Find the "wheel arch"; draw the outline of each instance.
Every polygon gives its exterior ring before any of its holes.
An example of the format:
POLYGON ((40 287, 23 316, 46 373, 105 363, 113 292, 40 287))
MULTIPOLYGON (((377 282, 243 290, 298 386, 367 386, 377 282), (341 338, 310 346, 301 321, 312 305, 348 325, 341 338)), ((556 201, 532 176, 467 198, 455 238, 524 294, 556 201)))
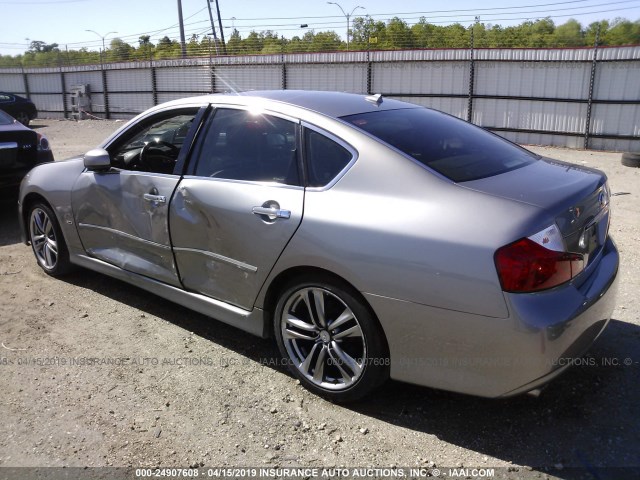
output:
POLYGON ((333 282, 350 290, 352 294, 356 297, 369 312, 378 325, 384 337, 383 339, 387 354, 389 353, 389 348, 387 339, 382 326, 373 308, 359 290, 350 282, 344 278, 328 270, 319 267, 311 266, 295 266, 282 271, 271 281, 267 289, 264 299, 263 306, 265 322, 265 332, 268 332, 269 337, 273 336, 274 313, 279 296, 287 285, 295 279, 312 276, 316 276, 323 280, 333 282))
MULTIPOLYGON (((37 203, 42 203, 51 209, 57 217, 58 214, 49 201, 44 196, 37 192, 30 192, 23 198, 21 205, 20 228, 23 241, 26 245, 30 245, 29 234, 29 213, 32 206, 37 203)), ((59 223, 61 219, 57 218, 59 223)))

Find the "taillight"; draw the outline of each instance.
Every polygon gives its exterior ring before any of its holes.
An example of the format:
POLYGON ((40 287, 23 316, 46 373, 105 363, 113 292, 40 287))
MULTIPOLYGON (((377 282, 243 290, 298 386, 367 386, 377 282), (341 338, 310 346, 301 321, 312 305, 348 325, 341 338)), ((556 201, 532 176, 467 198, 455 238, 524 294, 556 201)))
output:
POLYGON ((47 138, 43 135, 39 133, 37 133, 37 138, 38 142, 37 145, 37 149, 40 150, 44 151, 49 150, 49 143, 47 138))
POLYGON ((584 259, 582 255, 563 251, 563 244, 561 236, 556 226, 553 225, 532 236, 518 240, 497 250, 494 256, 495 263, 503 291, 521 293, 538 291, 555 287, 569 281, 581 272, 584 268, 584 259))

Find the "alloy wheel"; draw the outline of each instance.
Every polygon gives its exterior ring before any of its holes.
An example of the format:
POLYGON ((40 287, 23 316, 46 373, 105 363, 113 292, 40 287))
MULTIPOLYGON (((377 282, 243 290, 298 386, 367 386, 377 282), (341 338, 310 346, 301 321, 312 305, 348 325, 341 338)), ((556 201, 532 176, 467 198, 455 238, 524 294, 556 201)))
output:
POLYGON ((290 361, 295 368, 311 383, 321 388, 334 391, 348 389, 360 379, 364 371, 367 354, 367 347, 364 334, 358 319, 352 310, 336 295, 329 290, 317 287, 306 287, 293 292, 287 300, 282 312, 281 325, 282 339, 290 361))
POLYGON ((46 212, 40 208, 37 207, 32 210, 30 220, 30 236, 34 252, 38 261, 42 267, 48 270, 54 270, 58 262, 58 242, 52 220, 46 212))

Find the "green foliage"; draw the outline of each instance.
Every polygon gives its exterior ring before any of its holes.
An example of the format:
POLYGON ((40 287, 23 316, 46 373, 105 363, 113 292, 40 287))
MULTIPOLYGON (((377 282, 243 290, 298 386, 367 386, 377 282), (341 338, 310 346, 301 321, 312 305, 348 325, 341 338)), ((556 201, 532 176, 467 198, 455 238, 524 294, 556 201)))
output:
MULTIPOLYGON (((523 22, 519 25, 506 27, 478 22, 469 28, 457 23, 444 26, 429 23, 425 16, 410 27, 402 18, 394 17, 386 22, 373 20, 369 17, 356 17, 351 21, 349 50, 377 50, 445 48, 470 48, 472 34, 475 48, 533 48, 593 46, 599 31, 599 45, 640 45, 640 22, 619 18, 611 22, 606 21, 596 22, 584 27, 578 21, 571 19, 558 26, 549 18, 523 22)), ((227 40, 226 50, 228 55, 273 54, 307 52, 326 52, 346 50, 346 41, 333 31, 316 31, 307 28, 302 35, 287 39, 272 31, 251 32, 243 38, 238 30, 234 30, 227 40)), ((98 51, 60 49, 58 44, 34 40, 23 54, 12 56, 0 54, 0 67, 31 66, 55 66, 89 64, 100 64, 101 58, 98 51)), ((149 35, 141 35, 136 48, 119 38, 112 39, 101 60, 107 62, 140 61, 180 58, 182 54, 180 43, 165 36, 154 45, 149 35)), ((222 45, 210 37, 193 35, 187 42, 186 48, 188 57, 204 57, 222 54, 222 45)))
POLYGON ((29 52, 36 53, 46 53, 51 52, 58 51, 58 43, 48 44, 44 43, 46 42, 40 41, 35 40, 31 42, 29 52))

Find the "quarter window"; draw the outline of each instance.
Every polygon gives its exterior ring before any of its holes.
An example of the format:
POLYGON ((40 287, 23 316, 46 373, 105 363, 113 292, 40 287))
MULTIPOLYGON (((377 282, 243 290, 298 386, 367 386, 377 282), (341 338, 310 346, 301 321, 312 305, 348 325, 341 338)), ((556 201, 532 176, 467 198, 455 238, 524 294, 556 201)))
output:
POLYGON ((321 187, 326 185, 332 181, 349 163, 353 157, 349 151, 336 142, 317 132, 306 128, 305 135, 305 155, 307 160, 308 180, 309 187, 321 187))
POLYGON ((293 122, 269 115, 257 114, 243 110, 229 109, 218 109, 206 126, 202 141, 197 148, 195 154, 197 161, 195 175, 204 177, 300 185, 298 162, 296 134, 297 126, 293 122))

